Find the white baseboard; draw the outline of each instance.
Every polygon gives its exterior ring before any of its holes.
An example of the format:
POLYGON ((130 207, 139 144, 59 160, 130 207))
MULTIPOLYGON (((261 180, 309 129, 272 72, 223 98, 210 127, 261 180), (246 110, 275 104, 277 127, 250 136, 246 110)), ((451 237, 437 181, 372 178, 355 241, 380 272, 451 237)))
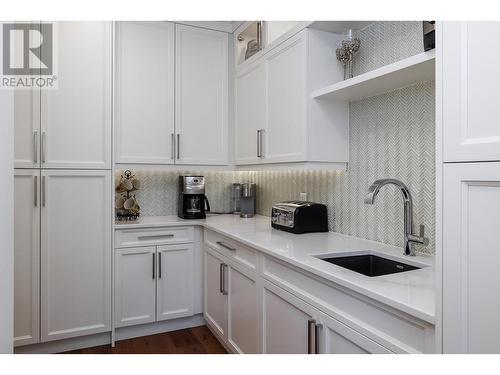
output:
MULTIPOLYGON (((97 334, 48 342, 17 347, 13 350, 15 354, 44 354, 57 353, 97 346, 111 344, 111 331, 97 334)), ((116 336, 116 341, 167 332, 199 326, 206 324, 202 314, 198 314, 193 316, 171 320, 121 328, 117 328, 115 332, 116 336)))

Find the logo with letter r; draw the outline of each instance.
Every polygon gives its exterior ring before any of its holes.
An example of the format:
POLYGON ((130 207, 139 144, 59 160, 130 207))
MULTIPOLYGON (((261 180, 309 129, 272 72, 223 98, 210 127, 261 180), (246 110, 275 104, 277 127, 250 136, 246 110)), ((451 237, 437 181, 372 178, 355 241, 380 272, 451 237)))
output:
POLYGON ((2 72, 4 76, 9 75, 53 75, 53 31, 52 24, 48 23, 4 23, 2 32, 3 38, 3 51, 2 72))

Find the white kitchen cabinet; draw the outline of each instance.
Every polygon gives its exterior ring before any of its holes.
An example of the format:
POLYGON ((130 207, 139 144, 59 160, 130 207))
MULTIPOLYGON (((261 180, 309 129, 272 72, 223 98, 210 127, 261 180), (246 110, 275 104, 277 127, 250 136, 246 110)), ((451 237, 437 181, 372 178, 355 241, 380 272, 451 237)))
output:
POLYGON ((15 90, 14 95, 14 168, 36 168, 40 167, 40 89, 35 89, 31 90, 15 90))
POLYGON ((310 29, 305 29, 272 49, 244 68, 238 71, 236 77, 236 164, 241 165, 270 163, 311 162, 344 163, 348 161, 349 135, 349 104, 345 101, 328 101, 313 99, 310 95, 314 89, 342 80, 342 69, 333 63, 332 48, 340 41, 341 35, 310 29))
POLYGON ((118 22, 116 26, 115 123, 115 158, 117 163, 133 163, 174 164, 174 42, 175 27, 173 23, 163 22, 118 22))
POLYGON ((235 352, 249 354, 256 354, 260 352, 260 347, 259 343, 260 337, 260 319, 261 305, 259 295, 259 287, 257 281, 257 276, 252 272, 248 271, 243 267, 232 263, 226 269, 228 292, 227 299, 228 308, 227 341, 230 348, 235 352))
POLYGON ((222 340, 227 340, 227 318, 228 314, 227 293, 227 280, 223 279, 226 274, 227 262, 225 262, 223 257, 212 251, 206 249, 204 253, 205 295, 204 300, 204 316, 207 322, 222 340))
POLYGON ((336 320, 288 292, 265 280, 263 286, 263 337, 264 353, 281 354, 343 354, 392 353, 389 350, 336 320))
POLYGON ((14 177, 14 346, 39 343, 39 315, 40 293, 40 176, 40 170, 16 170, 14 177))
POLYGON ((157 321, 179 318, 193 315, 194 303, 194 246, 191 242, 190 244, 173 245, 157 246, 158 265, 157 276, 157 321))
POLYGON ((500 353, 500 322, 498 318, 500 314, 500 301, 497 297, 500 293, 500 281, 498 277, 498 271, 500 267, 500 259, 498 255, 498 224, 500 220, 500 163, 444 164, 443 200, 443 353, 500 353))
POLYGON ((215 165, 223 165, 228 163, 228 33, 176 24, 175 67, 175 116, 176 146, 176 163, 198 165, 204 164, 215 165))
POLYGON ((266 67, 263 61, 259 60, 248 68, 237 73, 235 78, 236 82, 236 97, 235 114, 236 118, 235 141, 236 162, 239 164, 255 164, 260 162, 260 148, 261 136, 260 132, 266 128, 266 67))
POLYGON ((498 104, 500 100, 500 72, 498 68, 498 62, 500 58, 500 51, 495 48, 490 48, 490 40, 497 40, 500 36, 500 22, 442 22, 442 72, 442 100, 443 120, 444 162, 471 161, 500 161, 500 108, 498 104))
POLYGON ((155 321, 156 265, 156 247, 151 246, 147 247, 142 247, 119 249, 115 250, 115 326, 117 327, 154 322, 155 321))
POLYGON ((112 91, 112 22, 57 22, 57 89, 41 91, 41 132, 40 139, 42 168, 98 169, 111 169, 111 113, 112 91))
POLYGON ((111 319, 111 197, 112 188, 110 171, 73 171, 43 170, 41 180, 41 341, 47 341, 109 331, 111 319))

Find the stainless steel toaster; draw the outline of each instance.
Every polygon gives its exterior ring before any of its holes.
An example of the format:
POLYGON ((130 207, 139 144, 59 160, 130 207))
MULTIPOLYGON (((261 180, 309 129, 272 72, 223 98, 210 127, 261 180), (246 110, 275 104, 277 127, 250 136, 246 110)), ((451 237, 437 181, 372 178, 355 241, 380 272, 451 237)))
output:
POLYGON ((312 202, 300 201, 286 201, 272 205, 271 222, 272 227, 278 229, 297 234, 312 232, 327 232, 328 228, 327 207, 322 204, 312 202))

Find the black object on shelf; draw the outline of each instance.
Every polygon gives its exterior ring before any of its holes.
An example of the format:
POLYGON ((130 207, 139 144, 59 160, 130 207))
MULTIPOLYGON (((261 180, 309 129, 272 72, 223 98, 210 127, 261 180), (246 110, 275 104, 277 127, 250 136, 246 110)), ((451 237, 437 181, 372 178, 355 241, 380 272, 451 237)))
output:
POLYGON ((424 51, 427 51, 431 50, 435 48, 435 21, 423 21, 423 37, 424 51))

